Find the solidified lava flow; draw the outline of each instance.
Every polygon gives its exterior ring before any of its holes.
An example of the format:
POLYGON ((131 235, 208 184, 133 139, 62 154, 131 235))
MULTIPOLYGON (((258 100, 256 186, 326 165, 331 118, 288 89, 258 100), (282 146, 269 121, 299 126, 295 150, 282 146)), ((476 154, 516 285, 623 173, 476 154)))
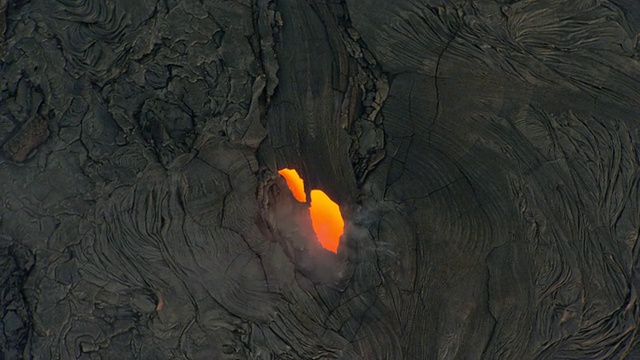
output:
MULTIPOLYGON (((340 239, 344 231, 344 221, 339 206, 333 201, 322 190, 314 189, 311 192, 311 203, 309 211, 312 222, 313 229, 319 241, 324 248, 332 252, 337 253, 340 239)), ((300 177, 295 169, 289 169, 285 168, 277 172, 284 177, 289 188, 296 199, 300 202, 306 202, 306 195, 303 181, 300 177)))

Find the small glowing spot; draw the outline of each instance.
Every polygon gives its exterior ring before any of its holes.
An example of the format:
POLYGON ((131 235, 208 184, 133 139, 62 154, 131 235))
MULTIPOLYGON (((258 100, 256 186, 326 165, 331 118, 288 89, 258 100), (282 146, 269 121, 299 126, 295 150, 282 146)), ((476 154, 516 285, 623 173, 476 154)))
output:
MULTIPOLYGON (((334 202, 321 190, 315 189, 311 191, 311 204, 309 210, 313 229, 321 245, 327 250, 337 253, 340 239, 344 231, 344 223, 339 206, 334 202)), ((302 203, 306 202, 306 195, 304 186, 304 182, 300 177, 295 169, 289 169, 285 168, 277 172, 284 177, 289 188, 296 199, 302 203)))
POLYGON ((337 253, 340 238, 344 230, 344 223, 339 206, 334 202, 321 190, 311 190, 311 200, 310 213, 314 230, 318 239, 324 248, 335 253, 337 253))
POLYGON ((291 169, 285 168, 286 169, 279 170, 278 173, 285 178, 287 184, 290 190, 296 199, 300 202, 306 202, 306 195, 304 187, 304 182, 295 169, 291 169))

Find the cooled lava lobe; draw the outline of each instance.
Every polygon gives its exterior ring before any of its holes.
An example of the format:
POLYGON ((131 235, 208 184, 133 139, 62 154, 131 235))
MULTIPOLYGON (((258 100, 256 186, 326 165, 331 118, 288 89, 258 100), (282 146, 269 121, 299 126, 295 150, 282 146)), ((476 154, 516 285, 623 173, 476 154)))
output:
POLYGON ((0 0, 0 287, 0 358, 76 359, 640 359, 638 290, 640 286, 640 108, 640 5, 634 0, 425 0, 315 0, 141 1, 117 0, 0 0), (307 205, 297 201, 277 171, 284 168, 297 169, 309 190, 320 189, 339 206, 346 224, 336 254, 317 242, 307 205))

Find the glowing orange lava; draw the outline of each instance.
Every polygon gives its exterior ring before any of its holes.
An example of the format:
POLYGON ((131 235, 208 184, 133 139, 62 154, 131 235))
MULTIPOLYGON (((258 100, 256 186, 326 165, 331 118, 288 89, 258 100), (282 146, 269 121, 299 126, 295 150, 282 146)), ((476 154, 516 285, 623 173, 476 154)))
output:
POLYGON ((292 193, 296 199, 300 202, 306 202, 306 196, 303 179, 300 177, 295 169, 290 169, 286 168, 278 171, 279 174, 284 177, 289 188, 292 193))
POLYGON ((337 253, 340 238, 344 230, 344 223, 339 206, 334 202, 321 190, 311 190, 311 201, 310 212, 313 228, 316 235, 324 248, 335 253, 337 253))
MULTIPOLYGON (((339 242, 344 230, 344 223, 339 206, 334 202, 321 190, 313 189, 311 192, 311 204, 309 210, 313 228, 316 235, 322 246, 327 250, 337 253, 339 242)), ((278 173, 285 178, 288 186, 295 198, 300 202, 306 202, 306 195, 304 189, 304 183, 295 169, 285 169, 278 171, 278 173)))

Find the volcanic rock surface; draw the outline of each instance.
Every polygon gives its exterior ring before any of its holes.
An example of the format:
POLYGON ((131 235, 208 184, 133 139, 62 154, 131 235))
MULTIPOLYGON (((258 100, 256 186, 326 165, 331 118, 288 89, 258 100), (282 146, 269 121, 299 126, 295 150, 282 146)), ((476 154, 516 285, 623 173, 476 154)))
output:
POLYGON ((24 359, 640 359, 640 6, 636 0, 135 0, 0 0, 0 359, 24 359), (320 189, 341 206, 346 226, 337 255, 320 247, 306 213, 308 205, 295 200, 277 170, 296 168, 310 189, 320 189))

